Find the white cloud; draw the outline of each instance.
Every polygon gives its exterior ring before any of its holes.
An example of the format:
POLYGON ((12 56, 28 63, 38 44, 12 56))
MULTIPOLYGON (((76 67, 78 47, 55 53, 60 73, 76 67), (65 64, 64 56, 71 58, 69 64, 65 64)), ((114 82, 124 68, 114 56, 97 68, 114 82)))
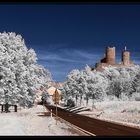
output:
POLYGON ((100 55, 99 54, 89 53, 85 51, 77 50, 72 50, 66 49, 68 50, 64 49, 66 50, 61 50, 58 52, 59 51, 52 52, 50 51, 49 53, 49 51, 45 53, 43 52, 42 51, 39 55, 38 53, 38 58, 39 60, 50 61, 50 60, 55 61, 71 62, 76 63, 85 63, 86 65, 85 61, 93 60, 101 58, 100 57, 100 55))
POLYGON ((41 60, 49 61, 50 60, 60 61, 71 62, 80 62, 78 61, 73 59, 69 59, 65 57, 64 59, 62 56, 61 56, 57 54, 49 54, 45 53, 47 54, 42 54, 38 55, 38 58, 41 60))

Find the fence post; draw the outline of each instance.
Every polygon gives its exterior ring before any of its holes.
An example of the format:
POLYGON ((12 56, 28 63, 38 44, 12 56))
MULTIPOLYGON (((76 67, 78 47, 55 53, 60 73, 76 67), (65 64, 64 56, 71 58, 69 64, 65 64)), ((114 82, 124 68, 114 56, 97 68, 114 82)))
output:
POLYGON ((57 124, 57 102, 56 104, 56 126, 57 124))
POLYGON ((52 108, 51 110, 51 119, 52 117, 52 108))
POLYGON ((15 112, 17 112, 17 105, 15 105, 15 112))
POLYGON ((3 104, 2 106, 2 113, 3 111, 3 104))

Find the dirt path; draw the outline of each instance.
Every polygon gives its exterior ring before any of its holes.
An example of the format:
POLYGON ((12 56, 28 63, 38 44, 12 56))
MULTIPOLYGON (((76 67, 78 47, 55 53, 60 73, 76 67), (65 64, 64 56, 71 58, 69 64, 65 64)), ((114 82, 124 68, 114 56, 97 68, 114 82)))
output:
MULTIPOLYGON (((140 137, 140 129, 138 129, 121 125, 117 124, 116 124, 109 122, 104 121, 95 119, 94 118, 90 118, 86 116, 84 116, 77 114, 71 113, 67 111, 65 111, 65 110, 58 107, 58 116, 75 125, 81 128, 94 134, 98 136, 113 136, 111 135, 120 136, 128 136, 133 135, 131 136, 139 135, 140 137)), ((54 114, 55 112, 55 107, 53 106, 45 106, 50 110, 51 108, 54 114)))

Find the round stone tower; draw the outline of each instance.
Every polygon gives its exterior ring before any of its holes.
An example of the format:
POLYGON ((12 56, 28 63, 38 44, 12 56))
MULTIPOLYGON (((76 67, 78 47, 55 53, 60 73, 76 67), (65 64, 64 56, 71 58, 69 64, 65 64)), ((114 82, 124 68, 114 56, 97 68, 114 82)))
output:
POLYGON ((115 47, 110 47, 112 48, 108 47, 106 49, 106 63, 111 64, 115 64, 115 47))
POLYGON ((125 50, 122 52, 122 61, 123 65, 127 66, 128 65, 130 64, 130 52, 125 50))

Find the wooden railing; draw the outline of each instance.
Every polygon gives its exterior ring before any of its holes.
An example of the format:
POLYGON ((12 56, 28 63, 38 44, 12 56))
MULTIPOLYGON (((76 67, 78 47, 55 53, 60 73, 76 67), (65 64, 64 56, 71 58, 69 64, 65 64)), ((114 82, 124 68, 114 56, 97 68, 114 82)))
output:
POLYGON ((1 106, 1 112, 6 112, 6 113, 10 112, 9 109, 12 105, 14 107, 14 111, 17 112, 17 105, 7 104, 0 104, 1 106))

